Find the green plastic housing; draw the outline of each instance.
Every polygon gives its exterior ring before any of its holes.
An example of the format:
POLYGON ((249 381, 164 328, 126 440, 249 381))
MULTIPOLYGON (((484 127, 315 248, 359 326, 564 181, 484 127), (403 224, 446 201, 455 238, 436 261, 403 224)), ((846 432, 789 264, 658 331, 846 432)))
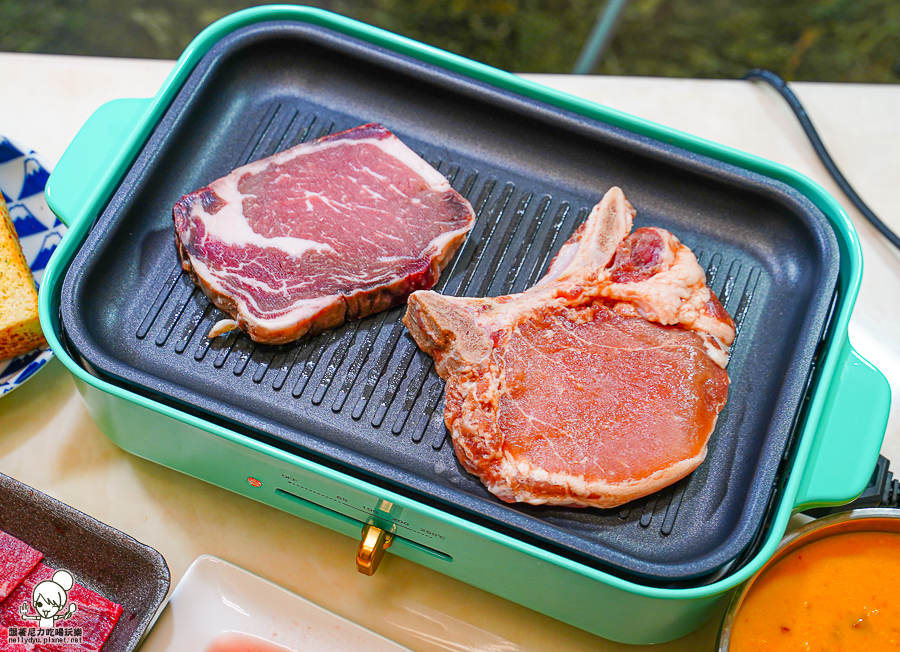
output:
POLYGON ((40 294, 41 323, 52 349, 73 375, 95 423, 112 441, 125 450, 359 539, 365 521, 396 533, 391 552, 608 639, 633 644, 659 643, 680 637, 699 627, 736 586, 752 575, 773 553, 792 513, 801 509, 849 502, 865 489, 881 446, 889 411, 890 389, 883 375, 855 352, 847 339, 848 320, 861 282, 861 251, 855 230, 840 205, 817 184, 785 167, 547 88, 511 74, 325 11, 307 7, 274 5, 239 11, 209 26, 188 46, 158 94, 152 99, 121 99, 103 105, 85 124, 50 177, 46 193, 51 209, 70 227, 45 272, 40 294), (839 298, 791 468, 763 545, 752 560, 737 571, 707 586, 673 589, 644 586, 598 570, 379 487, 357 477, 317 464, 92 376, 71 357, 60 343, 59 302, 64 275, 90 229, 195 65, 220 38, 243 26, 269 20, 294 20, 322 26, 472 78, 657 140, 777 179, 807 196, 831 222, 840 247, 839 298), (257 487, 246 482, 249 475, 262 483, 257 487))

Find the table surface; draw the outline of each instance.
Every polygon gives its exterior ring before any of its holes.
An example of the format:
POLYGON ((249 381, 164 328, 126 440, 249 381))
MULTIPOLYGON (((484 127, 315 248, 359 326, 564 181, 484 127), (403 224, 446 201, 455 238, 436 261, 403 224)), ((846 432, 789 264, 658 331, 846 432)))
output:
MULTIPOLYGON (((171 570, 173 588, 194 559, 205 552, 230 560, 354 621, 421 652, 444 650, 568 651, 643 649, 612 643, 390 554, 374 578, 363 577, 354 568, 357 541, 121 451, 105 438, 91 420, 67 370, 55 359, 32 380, 0 400, 0 470, 153 546, 164 555, 171 570)), ((896 395, 900 393, 900 257, 861 216, 826 174, 785 102, 770 88, 742 81, 551 75, 524 75, 550 87, 787 165, 819 183, 843 205, 861 235, 865 268, 862 286, 850 324, 851 343, 887 376, 896 395)), ((8 90, 0 107, 0 133, 38 151, 53 166, 75 134, 97 107, 113 98, 154 96, 174 62, 0 53, 0 78, 8 90)), ((838 166, 870 206, 894 230, 900 232, 900 204, 895 200, 900 178, 900 85, 869 85, 792 83, 838 166)), ((690 636, 651 648, 659 652, 714 650, 719 618, 715 618, 690 636)), ((900 409, 894 403, 882 451, 900 467, 900 409)))

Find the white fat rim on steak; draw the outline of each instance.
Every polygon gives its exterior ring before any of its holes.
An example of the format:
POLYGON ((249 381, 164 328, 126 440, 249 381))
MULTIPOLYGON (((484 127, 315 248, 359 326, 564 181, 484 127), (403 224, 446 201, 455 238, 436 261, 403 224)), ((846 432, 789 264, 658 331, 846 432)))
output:
MULTIPOLYGON (((287 329, 299 322, 310 319, 323 310, 339 300, 335 295, 302 300, 295 303, 290 311, 281 316, 277 317, 259 319, 248 310, 248 305, 243 295, 237 295, 225 289, 217 276, 211 273, 205 264, 192 256, 189 257, 195 273, 206 281, 217 294, 226 294, 237 304, 237 313, 243 317, 248 324, 258 327, 275 330, 287 329)), ((217 322, 207 336, 211 337, 233 330, 227 322, 221 326, 217 322)), ((229 318, 222 321, 229 322, 234 322, 229 318)))
MULTIPOLYGON (((289 256, 297 258, 309 251, 334 252, 329 244, 283 236, 268 238, 252 230, 242 210, 244 198, 254 196, 242 194, 238 188, 239 180, 246 174, 258 174, 274 163, 283 164, 301 155, 334 147, 353 146, 364 143, 378 147, 410 168, 425 181, 429 188, 437 192, 447 192, 452 189, 450 182, 395 136, 391 134, 389 138, 337 139, 330 141, 305 143, 267 158, 237 168, 227 175, 213 182, 208 186, 226 203, 212 216, 203 207, 201 202, 193 202, 190 216, 200 220, 206 230, 206 237, 212 237, 228 245, 253 245, 281 250, 289 256)), ((322 310, 340 300, 336 295, 298 301, 290 311, 278 317, 259 318, 249 310, 246 301, 225 288, 206 264, 189 254, 194 272, 219 294, 231 296, 237 304, 239 314, 251 325, 273 330, 285 329, 314 316, 322 310)), ((441 234, 430 242, 428 247, 420 255, 428 258, 443 250, 446 244, 470 229, 467 225, 462 228, 441 234)), ((366 168, 375 177, 384 177, 366 168)), ((357 291, 345 296, 353 296, 357 291)))

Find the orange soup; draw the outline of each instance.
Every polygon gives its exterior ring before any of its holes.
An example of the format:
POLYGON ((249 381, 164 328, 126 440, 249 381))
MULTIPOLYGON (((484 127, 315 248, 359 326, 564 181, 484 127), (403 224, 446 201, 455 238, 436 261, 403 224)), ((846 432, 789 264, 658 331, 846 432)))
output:
POLYGON ((733 626, 729 648, 731 652, 784 651, 868 651, 900 649, 900 534, 877 532, 857 532, 830 536, 805 545, 777 562, 758 578, 739 610, 733 626))

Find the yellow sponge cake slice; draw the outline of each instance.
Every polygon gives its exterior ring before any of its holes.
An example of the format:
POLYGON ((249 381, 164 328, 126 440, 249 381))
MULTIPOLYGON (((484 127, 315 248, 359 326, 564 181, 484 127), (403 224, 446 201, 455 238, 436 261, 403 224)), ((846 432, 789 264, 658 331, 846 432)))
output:
POLYGON ((38 317, 38 298, 31 271, 24 256, 5 202, 0 197, 0 360, 29 351, 45 343, 38 317))

